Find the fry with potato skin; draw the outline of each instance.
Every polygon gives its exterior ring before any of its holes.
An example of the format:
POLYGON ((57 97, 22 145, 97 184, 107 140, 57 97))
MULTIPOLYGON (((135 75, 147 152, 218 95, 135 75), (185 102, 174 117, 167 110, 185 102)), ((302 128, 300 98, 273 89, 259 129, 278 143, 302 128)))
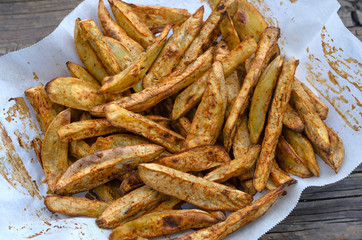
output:
POLYGON ((171 121, 171 125, 172 129, 179 133, 183 136, 186 137, 191 128, 191 124, 190 120, 186 117, 181 117, 175 121, 171 121))
POLYGON ((122 71, 131 65, 131 63, 135 60, 139 58, 139 56, 135 57, 132 57, 132 54, 130 50, 124 45, 119 41, 115 39, 110 37, 104 36, 103 38, 105 42, 106 42, 112 53, 115 59, 120 67, 122 71))
POLYGON ((128 176, 123 180, 119 188, 119 190, 120 196, 124 196, 127 193, 144 185, 140 178, 139 177, 137 169, 128 176))
POLYGON ((295 180, 291 177, 290 177, 288 173, 282 170, 279 166, 276 161, 273 161, 271 170, 270 174, 270 178, 277 187, 278 187, 286 182, 290 181, 291 180, 295 180))
POLYGON ((228 13, 229 12, 224 12, 222 18, 220 22, 220 30, 222 35, 226 42, 228 46, 229 50, 233 50, 240 42, 240 40, 237 32, 236 32, 234 24, 228 13))
MULTIPOLYGON (((114 184, 119 182, 118 179, 115 179, 102 185, 98 186, 94 189, 101 200, 108 203, 112 203, 113 202, 120 197, 120 194, 118 194, 118 189, 119 188, 115 189, 114 184)), ((121 176, 124 177, 122 176, 127 175, 125 174, 121 176)), ((118 184, 117 184, 118 186, 120 185, 118 184)))
POLYGON ((88 70, 83 67, 82 66, 72 62, 68 61, 66 64, 67 67, 71 75, 71 77, 76 78, 80 78, 78 79, 84 80, 93 84, 99 85, 100 88, 100 86, 99 82, 88 72, 88 70))
POLYGON ((172 210, 152 213, 144 215, 139 218, 121 225, 111 232, 110 240, 123 239, 130 239, 141 236, 142 237, 151 237, 174 233, 185 229, 206 227, 211 225, 217 223, 217 219, 210 214, 204 211, 195 209, 186 209, 182 210, 172 210))
POLYGON ((272 163, 274 159, 275 153, 275 149, 281 133, 282 129, 282 121, 286 110, 286 106, 289 101, 295 72, 299 63, 298 59, 293 61, 285 62, 278 80, 271 106, 268 117, 268 122, 266 127, 263 141, 262 148, 259 159, 257 161, 256 169, 254 174, 253 183, 255 188, 260 192, 264 189, 269 177, 270 172, 272 163))
POLYGON ((283 125, 288 128, 294 131, 299 132, 303 132, 304 128, 304 123, 294 109, 288 103, 286 110, 283 120, 283 125))
POLYGON ((47 196, 44 200, 44 204, 51 212, 55 212, 64 214, 69 215, 77 215, 93 217, 98 217, 110 204, 103 202, 95 200, 91 200, 86 198, 71 197, 65 196, 47 196))
POLYGON ((247 116, 244 116, 240 121, 237 128, 233 143, 233 154, 235 158, 238 158, 244 155, 252 145, 250 138, 250 136, 248 126, 248 120, 247 116))
POLYGON ((324 120, 327 118, 329 109, 328 106, 325 105, 318 96, 317 96, 302 82, 300 82, 303 88, 310 98, 310 99, 313 103, 316 111, 318 115, 319 115, 322 120, 324 120))
POLYGON ((70 153, 74 158, 79 159, 84 157, 88 155, 90 148, 89 144, 82 140, 77 140, 79 141, 72 141, 70 144, 70 153))

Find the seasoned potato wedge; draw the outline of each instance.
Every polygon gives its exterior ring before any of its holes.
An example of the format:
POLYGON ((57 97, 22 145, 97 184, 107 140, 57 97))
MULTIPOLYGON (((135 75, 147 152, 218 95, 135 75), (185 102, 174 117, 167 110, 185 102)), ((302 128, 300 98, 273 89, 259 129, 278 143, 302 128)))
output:
POLYGON ((194 209, 185 209, 181 210, 173 210, 158 212, 151 213, 144 215, 139 218, 129 222, 125 223, 113 230, 110 236, 110 240, 123 239, 131 239, 137 237, 151 237, 174 233, 185 229, 206 227, 211 225, 217 223, 217 219, 213 216, 205 211, 194 209))
MULTIPOLYGON (((117 179, 115 179, 106 183, 96 187, 95 190, 97 194, 103 202, 111 203, 113 202, 120 197, 121 197, 118 191, 120 183, 121 182, 117 179)), ((125 174, 121 176, 124 177, 122 176, 127 175, 125 174)))
POLYGON ((80 79, 91 83, 92 84, 99 85, 100 88, 100 86, 99 82, 83 67, 75 63, 68 61, 66 64, 67 67, 71 75, 71 77, 80 79))
POLYGON ((143 185, 144 185, 140 178, 139 177, 137 169, 128 176, 123 180, 119 188, 119 190, 120 196, 124 196, 127 193, 143 185))
POLYGON ((240 123, 238 125, 234 139, 233 146, 233 154, 235 158, 238 158, 242 156, 247 153, 248 149, 250 148, 252 144, 251 143, 249 131, 248 126, 248 120, 247 116, 244 116, 240 121, 239 119, 240 123))
POLYGON ((299 132, 303 132, 304 128, 304 123, 294 109, 288 103, 287 107, 283 120, 283 125, 288 128, 293 130, 294 131, 299 132))
POLYGON ((254 196, 257 192, 258 191, 254 188, 252 179, 248 179, 250 180, 247 180, 240 182, 241 188, 242 186, 243 191, 251 195, 252 196, 254 196))
POLYGON ((270 178, 274 184, 278 187, 286 182, 287 182, 293 179, 293 178, 289 176, 289 174, 281 169, 280 168, 276 161, 273 161, 271 170, 270 174, 270 178))
POLYGON ((303 88, 310 98, 314 105, 315 109, 317 113, 320 117, 323 121, 324 120, 327 118, 329 109, 328 106, 325 105, 318 96, 316 96, 302 81, 301 84, 303 88))
POLYGON ((143 182, 154 189, 168 195, 175 197, 193 204, 207 210, 236 210, 241 208, 248 204, 252 201, 252 197, 244 192, 232 189, 223 185, 206 180, 199 177, 196 177, 190 174, 178 171, 158 164, 151 163, 149 164, 139 164, 139 175, 143 182), (185 194, 186 191, 190 194, 185 194))
POLYGON ((51 123, 48 128, 45 134, 42 146, 41 153, 41 157, 43 165, 46 180, 50 190, 54 192, 57 181, 68 168, 68 143, 61 142, 61 141, 57 133, 58 129, 63 126, 70 123, 71 115, 70 109, 66 109, 57 115, 51 123))
POLYGON ((140 56, 134 57, 132 56, 132 52, 123 44, 119 41, 115 39, 110 37, 104 36, 103 38, 105 42, 106 42, 112 53, 114 57, 121 69, 121 71, 125 70, 126 68, 130 66, 133 61, 138 59, 139 57, 140 56))
POLYGON ((182 117, 176 120, 177 121, 172 121, 171 124, 172 129, 179 133, 183 136, 186 137, 191 128, 191 124, 190 120, 186 117, 182 117))
POLYGON ((240 40, 238 36, 238 33, 236 32, 234 24, 228 13, 229 12, 224 12, 222 18, 220 22, 220 30, 222 35, 226 42, 229 49, 232 50, 240 43, 240 40))
POLYGON ((139 163, 150 161, 162 153, 164 149, 158 145, 150 144, 143 144, 145 145, 126 146, 100 151, 98 152, 80 159, 71 165, 63 174, 56 184, 55 191, 58 194, 70 194, 88 190, 103 184, 127 172, 130 168, 135 167, 139 163))
POLYGON ((51 212, 55 212, 64 214, 69 215, 77 215, 93 217, 97 217, 101 215, 101 214, 109 205, 108 203, 95 200, 91 200, 86 198, 73 197, 63 196, 47 196, 44 200, 45 205, 51 212))
POLYGON ((75 158, 75 159, 79 159, 84 157, 88 155, 90 148, 89 144, 82 140, 77 140, 79 141, 72 141, 70 144, 70 152, 71 156, 75 158))
POLYGON ((146 117, 151 120, 161 125, 166 128, 170 128, 171 120, 168 118, 162 116, 156 115, 147 115, 146 117))

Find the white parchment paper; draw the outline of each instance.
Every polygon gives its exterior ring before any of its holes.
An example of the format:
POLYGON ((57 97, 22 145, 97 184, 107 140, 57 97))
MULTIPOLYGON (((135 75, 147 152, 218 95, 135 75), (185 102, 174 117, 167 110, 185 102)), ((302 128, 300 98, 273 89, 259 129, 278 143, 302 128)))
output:
MULTIPOLYGON (((78 16, 82 19, 90 18, 97 19, 97 0, 85 0, 65 18, 54 32, 38 43, 28 48, 8 54, 0 58, 0 136, 0 170, 2 174, 0 178, 0 231, 3 239, 22 239, 26 238, 45 239, 107 239, 110 231, 99 229, 92 218, 70 217, 59 214, 51 214, 45 207, 43 202, 47 189, 43 172, 30 145, 33 138, 39 135, 39 130, 33 126, 36 122, 35 115, 29 103, 25 100, 31 115, 24 114, 24 107, 14 98, 21 97, 26 99, 23 92, 28 88, 46 83, 57 76, 69 76, 65 65, 66 61, 80 62, 74 47, 73 38, 74 21, 78 16), (19 166, 10 163, 21 160, 29 175, 24 174, 16 175, 19 171, 19 166), (14 150, 8 148, 9 141, 14 146, 14 150), (30 183, 31 187, 24 187, 26 183, 30 183)), ((309 186, 320 186, 335 182, 347 176, 362 162, 361 133, 361 108, 362 96, 361 92, 362 44, 343 25, 337 14, 339 3, 335 0, 264 1, 253 0, 254 5, 266 16, 269 23, 280 27, 282 35, 279 41, 283 55, 288 59, 301 59, 297 72, 297 77, 311 87, 329 107, 329 115, 326 121, 339 135, 343 140, 346 152, 345 159, 337 175, 319 159, 321 176, 307 179, 298 179, 298 183, 288 189, 288 194, 280 199, 266 215, 228 237, 228 239, 257 239, 287 216, 296 205, 303 190, 309 186)), ((132 3, 136 3, 186 8, 192 13, 202 4, 206 7, 205 20, 211 11, 207 4, 192 0, 133 0, 132 3)))

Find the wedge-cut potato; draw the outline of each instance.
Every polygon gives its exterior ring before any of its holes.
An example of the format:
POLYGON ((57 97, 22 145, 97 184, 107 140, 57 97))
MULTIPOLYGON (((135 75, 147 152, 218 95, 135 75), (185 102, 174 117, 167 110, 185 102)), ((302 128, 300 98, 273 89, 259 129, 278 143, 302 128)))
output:
POLYGON ((280 168, 276 161, 273 161, 269 179, 271 179, 274 184, 278 187, 286 182, 291 181, 289 180, 294 180, 293 178, 289 176, 289 174, 281 169, 280 168))
POLYGON ((174 31, 152 66, 148 73, 143 80, 143 84, 144 88, 154 86, 164 77, 170 74, 174 68, 178 63, 181 57, 194 39, 199 32, 202 26, 203 16, 204 10, 203 5, 188 19, 179 27, 177 31, 174 31))
POLYGON ((192 122, 190 131, 187 136, 183 146, 184 149, 200 146, 202 145, 215 144, 216 141, 220 133, 224 119, 227 103, 227 99, 224 75, 222 65, 220 61, 215 61, 211 69, 208 77, 207 86, 201 102, 198 107, 192 122))
POLYGON ((36 114, 36 117, 40 127, 44 134, 52 121, 57 115, 60 112, 64 110, 64 107, 52 102, 48 96, 44 88, 44 86, 36 86, 38 87, 33 87, 26 90, 25 93, 36 114))
POLYGON ((283 136, 281 136, 277 145, 276 150, 276 158, 279 166, 285 171, 294 175, 304 178, 310 177, 314 174, 311 173, 306 165, 303 161, 297 154, 289 143, 285 140, 283 136))
POLYGON ((205 211, 194 209, 184 209, 182 210, 172 210, 152 213, 144 215, 139 218, 121 225, 112 231, 110 238, 111 240, 122 239, 131 239, 137 237, 151 237, 174 233, 185 229, 206 227, 217 223, 217 219, 213 216, 205 211))
POLYGON ((345 151, 343 143, 339 136, 329 127, 326 124, 326 127, 328 131, 330 143, 330 152, 328 153, 320 149, 315 145, 313 146, 315 151, 319 157, 337 173, 338 173, 340 167, 343 161, 345 153, 345 151))
POLYGON ((111 203, 113 202, 121 196, 118 192, 120 184, 120 182, 118 179, 114 179, 114 180, 108 182, 95 188, 95 190, 97 194, 103 202, 111 203))
POLYGON ((78 78, 82 80, 84 80, 93 84, 98 85, 100 86, 99 82, 83 67, 82 66, 72 62, 68 61, 66 64, 67 67, 71 75, 71 77, 78 78))
POLYGON ((58 129, 63 126, 70 123, 71 115, 70 109, 66 109, 57 115, 51 123, 48 128, 45 134, 42 146, 41 153, 41 157, 43 165, 46 180, 50 190, 54 192, 57 181, 68 168, 68 143, 61 142, 61 141, 57 133, 58 129))
POLYGON ((69 77, 59 77, 52 80, 45 85, 45 90, 49 97, 51 101, 69 107, 76 109, 87 111, 93 106, 101 104, 105 102, 104 96, 96 94, 99 87, 98 85, 90 83, 80 79, 69 77))
POLYGON ((128 36, 129 36, 140 44, 145 48, 149 47, 148 46, 155 38, 153 34, 147 26, 132 10, 130 6, 126 3, 120 0, 107 0, 110 4, 113 13, 118 24, 124 29, 128 36))
POLYGON ((308 168, 315 176, 319 176, 319 166, 314 153, 313 147, 309 140, 300 133, 296 132, 293 131, 287 128, 283 128, 283 135, 285 139, 292 147, 296 153, 303 161, 308 168))
POLYGON ((252 146, 248 127, 248 120, 247 116, 244 116, 240 121, 237 128, 233 143, 233 154, 235 158, 237 158, 241 157, 245 154, 247 153, 248 149, 252 146))
POLYGON ((260 152, 260 146, 254 146, 250 148, 249 148, 248 152, 243 156, 235 159, 223 165, 208 173, 204 178, 204 179, 215 182, 224 182, 233 177, 235 177, 245 173, 251 170, 251 169, 255 164, 260 152))
POLYGON ((183 201, 182 201, 177 198, 172 197, 168 197, 170 198, 162 202, 155 208, 148 212, 151 213, 156 212, 160 212, 170 210, 180 209, 181 205, 183 201))
POLYGON ((125 131, 114 126, 105 119, 90 119, 92 120, 87 120, 75 122, 62 126, 57 132, 62 142, 68 142, 73 141, 99 136, 113 133, 123 131, 125 131))
POLYGON ((86 68, 91 74, 93 76, 100 82, 102 82, 103 78, 108 75, 108 74, 100 59, 98 57, 93 49, 89 43, 85 38, 85 34, 81 28, 80 25, 81 20, 78 17, 75 24, 74 35, 75 47, 77 51, 78 55, 80 59, 83 63, 86 68))
POLYGON ((222 18, 220 22, 220 30, 222 35, 226 42, 229 49, 232 50, 240 43, 240 39, 239 39, 237 31, 236 32, 234 24, 228 12, 224 12, 222 18))
POLYGON ((240 116, 243 116, 248 105, 250 96, 251 93, 258 80, 261 73, 261 69, 266 56, 269 51, 275 44, 279 38, 280 30, 274 27, 267 27, 263 33, 260 41, 258 45, 259 47, 253 59, 251 68, 248 72, 245 78, 241 89, 231 109, 230 114, 226 121, 223 131, 223 139, 225 148, 228 152, 231 147, 233 138, 234 138, 236 131, 236 125, 240 116))
POLYGON ((304 123, 294 109, 288 103, 287 107, 283 120, 283 125, 288 128, 294 131, 299 132, 303 132, 304 128, 304 123))
POLYGON ((246 173, 239 176, 237 178, 241 181, 249 180, 253 178, 254 174, 254 172, 255 168, 251 170, 246 173))
POLYGON ((249 120, 248 124, 250 135, 250 139, 253 144, 257 144, 264 127, 266 121, 266 117, 270 102, 272 98, 274 87, 277 81, 280 72, 282 67, 283 61, 280 56, 279 56, 270 63, 265 71, 261 75, 255 88, 252 99, 251 99, 249 115, 249 120))
POLYGON ((103 38, 105 42, 106 42, 112 53, 114 57, 121 69, 121 71, 125 70, 126 68, 130 66, 133 61, 139 58, 139 56, 135 57, 133 57, 131 51, 124 45, 119 41, 115 39, 110 37, 104 36, 103 38))
MULTIPOLYGON (((208 77, 209 72, 205 72, 197 81, 187 88, 181 93, 177 96, 175 102, 172 114, 172 119, 175 120, 185 115, 186 113, 200 102, 206 88, 206 84, 208 77)), ((234 49, 228 54, 219 59, 223 66, 224 77, 227 77, 236 70, 237 66, 241 63, 245 61, 249 56, 255 52, 257 47, 256 43, 253 39, 249 39, 242 42, 234 49)))
POLYGON ((104 228, 114 228, 125 222, 128 219, 136 214, 142 210, 148 210, 154 207, 159 203, 163 196, 164 195, 152 189, 147 186, 143 186, 118 199, 110 204, 108 208, 97 218, 96 222, 99 227, 104 228))
POLYGON ((69 215, 76 215, 93 217, 97 217, 101 215, 101 213, 110 205, 107 203, 95 200, 91 200, 86 198, 73 197, 63 196, 47 196, 44 200, 44 204, 51 212, 55 212, 64 214, 69 215))
POLYGON ((285 62, 278 80, 274 95, 268 117, 268 122, 266 127, 261 151, 260 156, 257 162, 256 169, 254 175, 253 183, 255 188, 260 192, 264 189, 267 182, 268 181, 272 163, 274 159, 276 146, 279 140, 283 125, 282 122, 286 109, 286 107, 289 101, 295 72, 299 63, 298 59, 293 61, 285 62))
POLYGON ((243 191, 251 195, 252 196, 254 196, 257 192, 258 191, 254 188, 252 179, 248 179, 250 180, 247 180, 240 182, 241 188, 242 186, 243 191))
POLYGON ((325 105, 318 96, 317 96, 302 82, 300 82, 303 88, 310 98, 310 99, 313 103, 316 111, 318 115, 319 115, 322 120, 324 120, 327 118, 329 109, 328 106, 325 105))
POLYGON ((158 115, 147 115, 146 117, 151 120, 161 125, 166 128, 170 128, 171 122, 172 121, 168 118, 158 115))
POLYGON ((116 75, 104 78, 101 89, 100 88, 99 93, 115 93, 124 91, 132 87, 143 78, 148 70, 154 62, 166 43, 168 33, 172 27, 169 24, 158 37, 151 44, 144 54, 140 56, 138 60, 134 61, 128 68, 116 75))
POLYGON ((157 164, 152 163, 148 164, 139 164, 139 175, 143 182, 147 185, 158 191, 173 197, 175 197, 193 204, 207 210, 228 210, 233 211, 241 208, 248 204, 252 201, 252 197, 244 192, 232 189, 223 185, 209 181, 199 177, 157 164), (190 194, 185 194, 186 192, 190 194))
POLYGON ((207 228, 202 229, 191 233, 182 237, 177 238, 174 240, 216 240, 221 239, 227 236, 260 217, 264 215, 276 201, 285 191, 288 186, 296 182, 297 181, 289 181, 274 190, 269 192, 259 199, 251 204, 239 210, 230 214, 225 221, 218 223, 207 228))
POLYGON ((241 83, 237 71, 235 71, 225 79, 225 83, 227 99, 227 108, 225 113, 225 117, 226 119, 229 115, 231 110, 231 107, 235 101, 241 88, 241 83))
POLYGON ((191 128, 191 124, 190 120, 186 117, 182 117, 176 120, 177 121, 172 121, 171 124, 172 129, 179 133, 183 136, 186 137, 189 132, 191 128))
POLYGON ((124 196, 127 193, 144 185, 140 178, 139 177, 137 169, 128 176, 123 180, 119 188, 119 190, 120 196, 124 196))
POLYGON ((180 171, 187 172, 194 172, 201 171, 213 168, 218 167, 231 161, 229 156, 224 150, 224 149, 218 146, 209 145, 205 145, 184 150, 176 154, 166 157, 158 159, 158 160, 154 162, 180 171))
POLYGON ((58 194, 70 194, 88 190, 103 184, 127 172, 131 168, 136 167, 138 163, 146 162, 150 161, 162 153, 164 149, 160 146, 152 144, 143 144, 145 145, 126 146, 100 151, 98 152, 80 159, 71 165, 63 174, 56 184, 55 191, 58 194))
POLYGON ((116 104, 111 104, 106 107, 106 117, 114 126, 121 127, 129 131, 142 136, 152 141, 165 147, 169 151, 173 153, 180 151, 183 143, 185 139, 180 135, 147 118, 142 115, 131 112, 127 110, 116 104))
POLYGON ((302 83, 296 78, 295 77, 293 84, 293 92, 294 92, 304 100, 304 104, 312 111, 316 112, 316 108, 311 98, 308 94, 304 89, 302 83))
POLYGON ((72 141, 70 144, 70 153, 75 159, 79 159, 84 157, 88 155, 90 148, 89 144, 82 140, 77 140, 79 141, 72 141))

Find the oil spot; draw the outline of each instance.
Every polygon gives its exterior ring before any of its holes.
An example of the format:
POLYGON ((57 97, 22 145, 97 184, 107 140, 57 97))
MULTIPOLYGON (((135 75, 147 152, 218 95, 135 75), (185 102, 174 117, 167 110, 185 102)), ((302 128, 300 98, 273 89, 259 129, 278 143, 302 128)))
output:
POLYGON ((39 80, 39 79, 36 73, 34 71, 33 74, 33 79, 37 81, 39 80))

